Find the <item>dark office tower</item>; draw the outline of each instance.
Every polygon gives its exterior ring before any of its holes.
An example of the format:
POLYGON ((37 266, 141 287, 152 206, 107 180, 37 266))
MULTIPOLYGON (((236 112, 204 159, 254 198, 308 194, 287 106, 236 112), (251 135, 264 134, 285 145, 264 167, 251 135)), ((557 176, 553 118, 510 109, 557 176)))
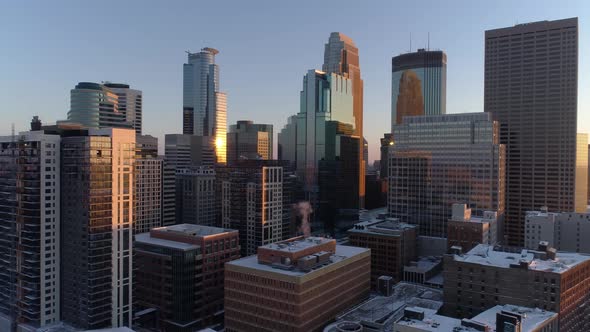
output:
POLYGON ((27 331, 36 329, 60 320, 60 210, 60 135, 47 135, 40 131, 32 131, 13 136, 0 137, 0 323, 0 331, 27 331))
POLYGON ((200 166, 202 167, 196 167, 180 169, 176 170, 176 213, 177 223, 211 226, 215 226, 215 170, 210 167, 200 166))
POLYGON ((145 233, 136 235, 135 247, 137 267, 137 305, 141 308, 158 310, 159 326, 161 331, 192 332, 212 324, 221 323, 223 316, 224 284, 224 263, 240 258, 240 250, 238 240, 238 231, 234 230, 187 224, 180 224, 172 226, 157 228, 145 233))
POLYGON ((132 129, 107 128, 101 129, 78 130, 62 138, 61 202, 62 206, 61 233, 62 240, 61 249, 62 256, 61 263, 61 308, 62 320, 78 328, 93 329, 112 327, 131 326, 132 318, 132 259, 131 250, 133 225, 135 133, 132 129))
POLYGON ((498 123, 491 120, 491 114, 479 113, 453 114, 434 116, 405 116, 402 124, 394 126, 395 143, 389 147, 389 174, 388 211, 391 217, 399 218, 403 222, 419 225, 418 233, 425 236, 446 237, 447 231, 447 221, 452 217, 452 205, 456 203, 464 203, 475 211, 497 211, 499 219, 503 216, 504 209, 505 159, 505 147, 498 142, 498 123))
POLYGON ((212 48, 203 48, 200 53, 188 53, 188 63, 183 65, 183 134, 209 137, 211 145, 215 152, 215 162, 222 164, 226 162, 227 107, 226 102, 226 94, 219 91, 219 67, 215 62, 215 56, 220 52, 212 48))
POLYGON ((108 88, 118 96, 118 111, 126 116, 126 122, 131 125, 138 135, 142 135, 142 91, 131 89, 128 84, 124 84, 107 82, 103 85, 108 88))
MULTIPOLYGON (((350 80, 351 86, 345 85, 337 85, 332 87, 332 94, 336 94, 339 89, 345 89, 352 97, 352 109, 349 104, 338 105, 339 100, 333 101, 332 112, 333 110, 332 120, 335 120, 349 123, 353 125, 353 135, 359 137, 362 141, 363 135, 363 82, 360 69, 358 48, 350 37, 338 32, 332 32, 329 38, 329 42, 325 46, 324 61, 322 70, 328 74, 335 74, 350 80), (348 112, 352 111, 352 117, 348 112), (342 116, 348 120, 343 120, 342 116)), ((365 165, 363 161, 364 151, 364 146, 361 141, 358 146, 358 187, 359 207, 364 208, 365 184, 365 165)), ((312 101, 308 99, 307 102, 309 106, 312 101)))
POLYGON ((292 172, 284 163, 273 160, 244 160, 230 166, 216 168, 217 198, 220 223, 223 228, 239 229, 241 250, 243 256, 256 254, 256 249, 260 246, 280 241, 291 235, 291 216, 294 186, 292 172))
POLYGON ((403 54, 393 57, 392 62, 392 116, 391 120, 392 126, 401 123, 404 116, 433 115, 437 115, 446 114, 446 54, 442 51, 432 51, 419 48, 417 52, 403 54))
POLYGON ((162 180, 162 191, 161 195, 162 199, 161 208, 162 214, 161 218, 162 226, 166 226, 173 225, 177 223, 176 218, 176 191, 175 166, 170 161, 165 158, 160 157, 163 161, 162 174, 161 176, 162 180))
POLYGON ((546 206, 552 211, 585 211, 585 206, 576 206, 575 188, 576 154, 578 53, 578 18, 514 25, 510 27, 485 31, 485 62, 484 111, 490 113, 500 125, 500 143, 506 144, 506 189, 506 234, 510 245, 524 245, 524 212, 546 206))
POLYGON ((194 166, 215 166, 215 151, 210 137, 192 135, 176 134, 165 134, 165 158, 177 169, 186 168, 194 166))
POLYGON ((158 138, 147 135, 136 135, 135 174, 135 186, 134 215, 135 219, 134 226, 134 233, 140 233, 149 232, 150 229, 162 226, 162 196, 163 192, 162 188, 163 184, 162 176, 163 172, 163 159, 158 157, 158 138))
POLYGON ((101 84, 88 82, 79 82, 71 92, 71 105, 68 114, 67 122, 76 123, 88 128, 106 128, 110 127, 123 128, 132 128, 132 124, 127 121, 126 114, 119 110, 119 96, 109 88, 101 84))
POLYGON ((40 131, 42 126, 42 123, 38 116, 34 116, 31 122, 31 131, 40 131))
POLYGON ((238 160, 251 159, 255 159, 268 160, 272 159, 273 149, 273 126, 269 124, 255 124, 251 121, 238 121, 236 125, 231 125, 227 137, 227 161, 230 165, 238 160))
POLYGON ((288 122, 278 134, 277 137, 278 144, 277 147, 277 160, 287 161, 293 165, 297 165, 297 154, 296 150, 297 142, 297 121, 298 115, 288 117, 288 122))

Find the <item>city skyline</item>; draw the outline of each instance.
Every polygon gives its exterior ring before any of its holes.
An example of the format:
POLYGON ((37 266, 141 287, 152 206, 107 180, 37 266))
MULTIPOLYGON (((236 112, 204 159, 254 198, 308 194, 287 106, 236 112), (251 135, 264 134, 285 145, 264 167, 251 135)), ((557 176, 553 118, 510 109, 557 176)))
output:
MULTIPOLYGON (((314 18, 322 12, 323 7, 332 8, 329 3, 299 6, 284 4, 282 8, 267 11, 262 3, 246 8, 237 3, 233 6, 223 6, 224 11, 216 11, 218 4, 209 4, 210 15, 203 15, 194 20, 183 21, 188 4, 165 13, 156 6, 134 8, 132 3, 122 4, 121 12, 132 8, 140 12, 125 24, 114 25, 123 15, 105 16, 91 4, 47 7, 43 4, 25 7, 19 4, 4 5, 6 30, 7 52, 2 55, 6 80, 0 81, 0 87, 8 96, 1 134, 10 134, 10 123, 15 123, 17 132, 25 129, 32 115, 39 115, 43 123, 51 123, 64 118, 69 106, 69 90, 79 81, 120 81, 144 92, 143 132, 160 138, 160 155, 163 151, 164 133, 182 133, 179 117, 182 109, 182 61, 186 58, 185 49, 195 52, 204 47, 215 47, 221 51, 216 62, 223 68, 220 80, 224 91, 228 93, 228 120, 230 124, 243 120, 273 124, 275 128, 282 128, 290 115, 297 112, 301 73, 317 66, 321 59, 321 53, 299 51, 321 47, 327 34, 336 30, 348 35, 358 44, 365 85, 364 125, 369 147, 369 162, 379 158, 379 139, 388 129, 390 121, 391 58, 410 49, 410 32, 412 36, 412 51, 424 47, 444 50, 448 57, 448 74, 447 113, 483 112, 483 78, 484 30, 512 26, 517 23, 573 17, 577 16, 581 27, 579 61, 579 73, 589 71, 590 63, 584 59, 590 45, 584 42, 584 27, 590 7, 581 1, 570 3, 567 8, 550 2, 519 3, 501 2, 486 12, 485 18, 472 3, 456 2, 440 10, 460 10, 461 18, 452 22, 437 10, 438 3, 433 3, 429 12, 418 10, 421 5, 397 8, 392 4, 384 3, 366 8, 360 4, 334 9, 334 14, 318 23, 314 18), (123 38, 111 41, 112 48, 101 43, 91 44, 87 36, 95 31, 116 32, 123 38), (203 26, 219 21, 227 24, 223 28, 203 30, 203 26), (356 22, 339 22, 338 17, 353 14, 358 15, 356 22), (37 89, 37 98, 26 97, 32 89, 37 89), (408 18, 421 15, 420 24, 408 18), (94 20, 102 24, 87 25, 94 20)), ((590 99, 582 92, 590 86, 590 80, 580 74, 578 106, 578 131, 590 132, 590 114, 586 114, 590 99)))

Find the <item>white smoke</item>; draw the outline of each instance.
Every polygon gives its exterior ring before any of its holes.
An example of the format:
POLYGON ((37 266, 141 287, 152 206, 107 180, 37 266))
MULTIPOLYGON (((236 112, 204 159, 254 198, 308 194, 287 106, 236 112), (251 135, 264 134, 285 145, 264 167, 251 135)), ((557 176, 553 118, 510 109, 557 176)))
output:
POLYGON ((303 233, 303 237, 309 237, 311 232, 311 228, 309 222, 309 217, 313 210, 310 203, 307 201, 302 201, 293 205, 293 207, 301 218, 301 224, 299 228, 299 232, 303 233))

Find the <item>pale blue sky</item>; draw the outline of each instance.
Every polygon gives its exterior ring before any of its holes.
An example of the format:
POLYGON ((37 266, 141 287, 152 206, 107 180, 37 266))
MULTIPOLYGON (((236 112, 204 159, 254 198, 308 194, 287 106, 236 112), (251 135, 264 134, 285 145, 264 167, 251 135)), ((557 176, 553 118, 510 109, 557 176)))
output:
POLYGON ((351 37, 359 48, 362 75, 365 83, 364 110, 365 134, 370 146, 370 161, 378 157, 379 138, 390 128, 391 57, 409 49, 410 33, 413 49, 426 46, 429 31, 431 49, 443 49, 448 55, 447 108, 448 113, 483 111, 484 30, 539 20, 579 17, 580 34, 578 127, 580 131, 590 132, 590 81, 589 38, 590 2, 586 1, 342 1, 275 1, 18 1, 0 2, 0 96, 2 100, 0 134, 9 134, 11 122, 20 130, 27 130, 32 115, 39 115, 46 124, 65 118, 69 107, 69 91, 79 81, 104 81, 125 82, 144 93, 144 133, 163 138, 164 133, 181 133, 182 87, 182 65, 186 60, 185 50, 196 51, 206 46, 220 49, 216 62, 220 65, 221 89, 228 93, 228 125, 242 118, 273 124, 277 133, 286 122, 287 117, 298 112, 302 78, 308 69, 321 68, 324 46, 331 31, 339 31, 351 37))

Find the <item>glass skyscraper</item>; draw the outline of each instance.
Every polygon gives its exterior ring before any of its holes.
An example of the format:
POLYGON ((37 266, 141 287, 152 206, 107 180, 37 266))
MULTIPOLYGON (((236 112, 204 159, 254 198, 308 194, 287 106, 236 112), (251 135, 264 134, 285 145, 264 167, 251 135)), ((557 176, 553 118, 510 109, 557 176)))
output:
POLYGON ((408 53, 399 55, 392 58, 392 129, 395 124, 400 124, 404 116, 433 115, 437 115, 446 114, 446 54, 442 51, 433 51, 420 49, 416 52, 408 53))
POLYGON ((117 94, 107 87, 101 84, 89 82, 79 82, 71 92, 71 105, 67 121, 83 125, 88 128, 104 128, 108 127, 131 128, 133 123, 127 122, 126 114, 119 110, 119 98, 117 94))
POLYGON ((226 94, 219 91, 219 67, 215 62, 215 56, 219 51, 212 48, 203 48, 199 53, 188 53, 188 63, 184 64, 183 69, 183 134, 211 137, 211 141, 215 149, 217 163, 226 163, 226 157, 227 109, 226 100, 226 94))
POLYGON ((427 236, 446 237, 447 231, 447 221, 451 216, 452 205, 456 203, 465 204, 475 211, 497 211, 500 220, 504 212, 505 154, 505 147, 499 143, 498 123, 491 120, 491 115, 484 113, 467 113, 432 116, 419 116, 405 117, 402 123, 394 126, 395 140, 389 149, 389 180, 388 211, 391 217, 399 218, 403 222, 419 225, 419 234, 427 236))
POLYGON ((133 89, 132 90, 128 84, 114 83, 108 82, 103 85, 118 96, 118 111, 125 115, 126 120, 135 130, 138 135, 142 135, 142 91, 133 89))

